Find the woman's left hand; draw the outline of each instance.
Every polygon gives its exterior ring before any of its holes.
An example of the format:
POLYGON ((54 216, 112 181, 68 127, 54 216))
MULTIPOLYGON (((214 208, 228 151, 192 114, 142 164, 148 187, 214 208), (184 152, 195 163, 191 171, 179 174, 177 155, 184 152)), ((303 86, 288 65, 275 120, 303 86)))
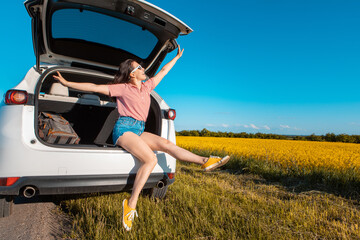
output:
POLYGON ((178 50, 177 57, 180 58, 182 56, 184 49, 181 50, 180 45, 178 45, 178 50))
POLYGON ((178 45, 178 51, 176 56, 169 62, 153 77, 155 85, 156 86, 158 85, 163 78, 171 69, 180 57, 182 56, 184 49, 182 49, 181 50, 180 45, 178 45))

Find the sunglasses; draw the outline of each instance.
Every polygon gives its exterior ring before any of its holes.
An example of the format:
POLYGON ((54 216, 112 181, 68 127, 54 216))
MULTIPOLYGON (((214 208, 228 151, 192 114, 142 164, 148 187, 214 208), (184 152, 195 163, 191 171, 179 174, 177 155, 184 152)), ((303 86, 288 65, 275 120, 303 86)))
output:
POLYGON ((134 68, 131 72, 132 73, 136 71, 137 69, 141 69, 140 70, 144 68, 140 65, 138 65, 138 66, 134 68))

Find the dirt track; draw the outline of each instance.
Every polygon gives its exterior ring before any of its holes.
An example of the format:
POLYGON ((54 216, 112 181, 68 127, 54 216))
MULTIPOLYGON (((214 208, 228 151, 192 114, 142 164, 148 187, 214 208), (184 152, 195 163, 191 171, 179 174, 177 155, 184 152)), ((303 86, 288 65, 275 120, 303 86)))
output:
POLYGON ((4 218, 0 218, 0 240, 17 240, 22 239, 26 240, 59 239, 64 239, 65 234, 70 232, 71 226, 70 220, 59 209, 59 207, 47 199, 43 199, 35 198, 30 201, 23 198, 16 198, 14 202, 13 213, 11 216, 4 218))

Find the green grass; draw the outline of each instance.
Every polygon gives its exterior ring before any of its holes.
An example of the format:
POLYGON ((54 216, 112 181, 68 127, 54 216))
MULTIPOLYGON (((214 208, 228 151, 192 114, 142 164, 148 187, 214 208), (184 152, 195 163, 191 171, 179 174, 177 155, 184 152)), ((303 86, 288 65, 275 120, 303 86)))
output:
POLYGON ((130 232, 126 232, 121 224, 122 201, 130 193, 123 193, 104 195, 90 195, 84 198, 64 201, 62 205, 67 209, 74 219, 72 236, 84 239, 360 239, 360 208, 359 201, 339 196, 329 191, 314 190, 318 184, 310 181, 303 183, 303 179, 288 174, 273 166, 234 157, 223 170, 209 173, 202 172, 199 167, 192 164, 178 163, 175 183, 169 187, 166 198, 162 200, 152 200, 145 196, 140 196, 137 208, 139 215, 135 220, 134 227, 130 232), (304 187, 290 187, 300 185, 304 187), (279 176, 284 178, 279 181, 279 176), (271 178, 272 174, 276 177, 271 178))

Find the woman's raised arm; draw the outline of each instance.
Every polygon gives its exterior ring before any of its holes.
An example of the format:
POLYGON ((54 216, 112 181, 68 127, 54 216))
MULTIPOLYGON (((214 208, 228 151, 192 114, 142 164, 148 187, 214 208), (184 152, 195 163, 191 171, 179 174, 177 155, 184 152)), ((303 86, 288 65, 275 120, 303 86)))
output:
POLYGON ((107 95, 111 94, 109 92, 108 85, 99 85, 91 83, 80 83, 67 81, 65 78, 63 78, 61 74, 57 71, 57 74, 59 75, 53 75, 54 79, 58 80, 62 85, 79 90, 84 91, 101 93, 102 94, 107 95))
POLYGON ((175 64, 180 57, 182 56, 184 49, 181 50, 180 47, 180 45, 178 45, 178 51, 176 56, 169 62, 165 65, 164 66, 153 78, 154 80, 155 86, 157 86, 163 78, 171 69, 175 64))

